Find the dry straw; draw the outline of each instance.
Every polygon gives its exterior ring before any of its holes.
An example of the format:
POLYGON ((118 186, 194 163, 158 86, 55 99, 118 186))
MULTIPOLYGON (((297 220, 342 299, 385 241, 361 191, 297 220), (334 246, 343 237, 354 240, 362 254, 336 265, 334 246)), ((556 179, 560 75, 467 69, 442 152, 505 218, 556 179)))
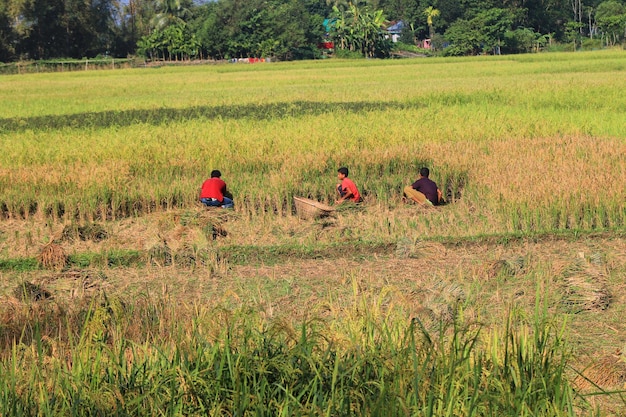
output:
POLYGON ((172 265, 172 252, 170 248, 165 241, 161 244, 157 244, 151 247, 148 251, 148 257, 151 265, 163 267, 172 265))
POLYGON ((14 296, 19 299, 23 301, 38 301, 50 298, 52 294, 40 285, 26 281, 16 287, 14 291, 14 296))
POLYGON ((187 227, 193 227, 200 228, 207 240, 215 240, 219 237, 224 237, 228 236, 228 231, 224 225, 234 213, 230 210, 225 210, 218 208, 209 208, 199 203, 193 210, 184 211, 179 217, 175 219, 181 225, 187 227))
POLYGON ((181 246, 175 251, 173 259, 175 265, 185 268, 191 268, 209 265, 210 258, 215 258, 216 254, 212 253, 208 248, 199 246, 189 242, 183 242, 181 246))
POLYGON ((563 271, 563 281, 561 286, 563 294, 561 301, 561 305, 568 311, 572 313, 577 313, 585 311, 600 311, 605 310, 609 307, 612 298, 605 273, 594 258, 594 263, 590 263, 581 258, 572 264, 563 271))
POLYGON ((38 257, 39 262, 45 269, 61 270, 66 267, 68 260, 67 256, 64 249, 59 245, 52 242, 47 244, 42 248, 38 257))
POLYGON ((73 270, 62 272, 47 278, 49 281, 55 281, 55 291, 64 291, 68 293, 71 298, 76 298, 84 296, 88 294, 93 294, 98 293, 108 286, 108 279, 104 272, 95 270, 87 269, 89 270, 73 270))
POLYGON ((522 256, 514 256, 512 257, 498 260, 490 264, 488 271, 488 275, 490 278, 494 278, 498 276, 514 276, 522 274, 526 271, 526 259, 522 256))
POLYGON ((424 258, 433 259, 446 255, 446 249, 444 245, 436 242, 430 242, 419 239, 415 240, 407 237, 403 237, 398 240, 395 253, 396 257, 401 259, 414 258, 424 258))
POLYGON ((427 283, 417 291, 413 292, 413 296, 417 297, 415 301, 421 306, 414 311, 413 318, 418 319, 429 332, 435 332, 443 324, 448 324, 453 322, 457 317, 459 311, 459 307, 464 303, 467 297, 464 288, 459 284, 455 282, 446 282, 442 280, 439 280, 427 283))
POLYGON ((619 388, 626 382, 626 363, 623 356, 622 351, 618 349, 610 355, 607 355, 594 363, 586 369, 578 374, 573 383, 576 388, 581 391, 587 391, 591 390, 619 388))

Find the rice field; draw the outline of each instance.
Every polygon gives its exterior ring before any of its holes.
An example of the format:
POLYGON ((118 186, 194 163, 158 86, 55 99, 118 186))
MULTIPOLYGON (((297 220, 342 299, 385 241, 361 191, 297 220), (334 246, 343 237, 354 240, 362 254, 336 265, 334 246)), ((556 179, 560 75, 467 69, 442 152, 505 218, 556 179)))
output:
POLYGON ((624 415, 626 372, 623 348, 626 263, 624 239, 626 215, 626 54, 616 51, 443 59, 324 61, 254 65, 235 64, 0 76, 0 415, 133 415, 524 416, 624 415), (333 205, 337 167, 346 166, 365 198, 361 207, 341 207, 332 217, 306 221, 297 216, 292 198, 299 195, 333 205), (428 166, 450 204, 427 211, 401 201, 403 187, 415 181, 420 167, 428 166), (220 169, 235 199, 235 211, 207 211, 197 205, 199 187, 213 169, 220 169))
POLYGON ((451 196, 463 194, 465 203, 451 210, 457 219, 436 219, 437 229, 450 229, 448 234, 575 229, 598 230, 623 226, 626 169, 624 159, 624 58, 621 51, 570 55, 443 60, 287 64, 257 66, 214 66, 128 70, 74 74, 49 74, 4 77, 1 87, 0 153, 2 160, 0 214, 5 218, 48 218, 62 220, 109 220, 172 208, 188 207, 196 201, 199 184, 215 166, 222 170, 238 201, 238 209, 250 215, 292 215, 292 196, 299 195, 332 202, 336 169, 345 164, 371 204, 389 205, 399 200, 403 185, 413 181, 420 166, 430 166, 435 180, 451 196), (454 230, 470 216, 467 205, 482 215, 471 230, 454 230))

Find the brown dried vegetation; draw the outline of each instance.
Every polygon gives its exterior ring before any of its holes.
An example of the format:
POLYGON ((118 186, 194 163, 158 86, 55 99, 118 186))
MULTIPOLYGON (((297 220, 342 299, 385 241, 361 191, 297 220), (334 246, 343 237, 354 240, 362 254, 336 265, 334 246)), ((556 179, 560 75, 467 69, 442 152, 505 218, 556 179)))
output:
POLYGON ((573 380, 575 387, 579 390, 584 392, 625 388, 626 378, 626 360, 623 355, 621 350, 617 349, 616 351, 610 354, 606 355, 595 361, 587 368, 581 371, 579 375, 573 380))
POLYGON ((38 257, 39 262, 45 269, 61 270, 65 268, 67 264, 68 260, 65 250, 59 245, 53 242, 51 242, 43 246, 38 257))

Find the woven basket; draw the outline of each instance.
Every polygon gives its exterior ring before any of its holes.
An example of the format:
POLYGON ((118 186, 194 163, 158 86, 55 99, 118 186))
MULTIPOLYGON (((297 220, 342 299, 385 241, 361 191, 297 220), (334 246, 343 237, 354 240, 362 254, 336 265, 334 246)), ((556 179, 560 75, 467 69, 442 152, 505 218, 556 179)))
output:
POLYGON ((306 198, 300 197, 294 197, 294 201, 297 213, 301 218, 306 219, 311 219, 325 217, 331 214, 335 209, 330 206, 320 202, 306 198))

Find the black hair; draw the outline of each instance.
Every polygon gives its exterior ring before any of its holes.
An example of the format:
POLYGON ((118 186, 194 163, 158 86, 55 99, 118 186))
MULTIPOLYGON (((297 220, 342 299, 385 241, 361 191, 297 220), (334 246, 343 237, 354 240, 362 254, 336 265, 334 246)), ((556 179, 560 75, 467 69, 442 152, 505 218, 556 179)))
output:
POLYGON ((338 169, 338 173, 340 173, 346 176, 347 178, 348 176, 348 168, 344 167, 342 167, 338 169))
POLYGON ((429 169, 425 167, 424 167, 420 169, 420 175, 423 177, 428 177, 429 175, 429 169))
POLYGON ((211 177, 212 178, 216 178, 214 177, 220 178, 221 176, 221 172, 218 170, 213 170, 210 175, 211 177))

